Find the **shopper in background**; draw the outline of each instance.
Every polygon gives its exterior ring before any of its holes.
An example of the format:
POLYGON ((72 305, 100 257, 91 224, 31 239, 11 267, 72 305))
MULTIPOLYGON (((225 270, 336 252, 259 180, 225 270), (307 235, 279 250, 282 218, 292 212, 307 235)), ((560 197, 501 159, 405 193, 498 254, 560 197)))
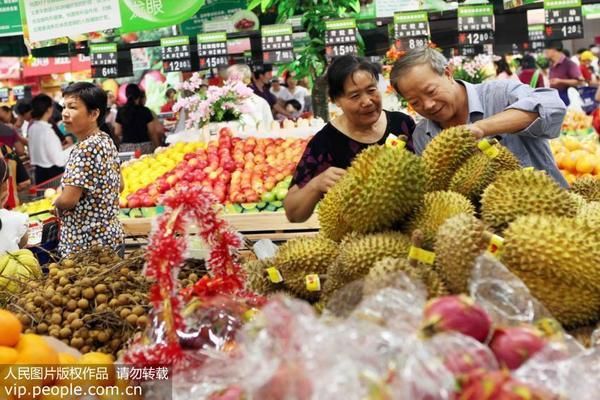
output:
POLYGON ((44 94, 39 94, 33 98, 31 105, 32 109, 31 114, 32 119, 29 124, 28 131, 28 145, 30 160, 35 169, 35 180, 36 184, 40 184, 58 176, 64 172, 64 167, 66 162, 61 141, 49 121, 53 112, 53 102, 51 98, 44 94))
POLYGON ((591 65, 592 61, 594 60, 594 56, 592 52, 588 50, 584 50, 579 56, 579 60, 580 62, 579 66, 581 74, 584 80, 588 85, 595 86, 598 84, 598 80, 591 65))
POLYGON ((107 114, 105 120, 105 122, 109 125, 114 129, 114 124, 116 120, 118 109, 116 102, 116 98, 114 93, 111 90, 106 91, 107 99, 107 114))
MULTIPOLYGON (((247 112, 243 113, 240 118, 240 122, 244 125, 259 129, 270 129, 273 122, 273 116, 270 104, 263 98, 254 93, 249 98, 244 101, 244 107, 247 108, 247 112)), ((244 84, 249 86, 252 80, 252 73, 249 66, 243 64, 236 64, 229 67, 227 71, 227 75, 228 79, 240 79, 244 84)))
POLYGON ((583 82, 579 68, 574 62, 567 57, 563 51, 563 46, 561 41, 552 41, 546 43, 545 55, 551 62, 549 74, 550 82, 550 87, 557 89, 560 97, 566 105, 569 105, 568 92, 568 88, 572 87, 576 87, 583 82))
POLYGON ((160 146, 161 141, 160 132, 157 128, 155 118, 151 111, 144 104, 143 93, 136 84, 129 84, 126 88, 127 103, 118 110, 117 116, 114 124, 115 132, 115 136, 119 139, 121 152, 134 152, 139 150, 143 154, 149 154, 153 152, 156 147, 160 146))
POLYGON ((420 155, 431 140, 446 128, 464 125, 473 133, 474 141, 489 137, 497 138, 516 156, 524 167, 530 166, 547 172, 562 186, 567 187, 567 183, 558 169, 549 145, 548 140, 559 136, 562 122, 567 110, 554 90, 542 88, 534 89, 515 80, 492 80, 477 85, 455 80, 444 56, 436 50, 427 47, 409 51, 395 63, 391 75, 392 85, 424 119, 419 122, 413 136, 415 149, 420 155))
POLYGON ((527 54, 522 58, 521 65, 521 71, 518 76, 521 82, 535 88, 541 88, 545 86, 543 75, 541 70, 537 66, 535 58, 531 54, 527 54))
POLYGON ((513 73, 508 63, 505 58, 506 57, 501 56, 503 57, 499 57, 494 61, 496 72, 496 79, 500 80, 505 79, 514 79, 513 73))
POLYGON ((224 82, 227 78, 227 73, 228 65, 226 64, 222 64, 217 66, 217 73, 212 75, 212 77, 208 79, 208 84, 211 86, 217 86, 222 87, 224 83, 224 82))
POLYGON ((365 59, 348 55, 336 58, 328 68, 326 76, 330 99, 343 111, 342 115, 331 121, 310 140, 293 176, 289 191, 284 201, 287 219, 292 222, 303 222, 311 216, 317 203, 344 174, 356 155, 369 146, 384 144, 390 135, 406 135, 409 139, 406 147, 412 151, 411 137, 415 124, 411 117, 400 112, 391 112, 382 110, 382 96, 378 88, 378 72, 376 67, 365 59))
POLYGON ((283 105, 283 100, 276 98, 269 90, 268 84, 272 78, 272 68, 267 65, 256 65, 253 71, 252 82, 249 86, 254 92, 254 93, 267 101, 270 105, 272 114, 274 115, 278 113, 289 118, 290 114, 285 109, 283 105))
POLYGON ((28 217, 26 214, 10 211, 4 208, 6 204, 9 194, 10 175, 8 166, 4 159, 0 158, 0 255, 8 251, 14 251, 25 246, 28 240, 28 217))
POLYGON ((4 160, 8 166, 10 178, 9 183, 8 198, 5 205, 6 208, 11 209, 17 207, 20 203, 18 193, 28 189, 31 184, 30 176, 21 159, 12 148, 0 144, 0 159, 4 160))
POLYGON ((120 162, 117 150, 109 135, 99 129, 103 122, 106 113, 107 97, 104 91, 91 83, 77 82, 64 89, 65 107, 63 114, 64 123, 79 139, 68 160, 62 180, 62 192, 54 202, 61 218, 59 253, 64 257, 70 254, 88 249, 93 246, 106 246, 121 251, 123 240, 123 229, 118 219, 119 207, 119 194, 123 186, 120 170, 120 162))
POLYGON ((16 104, 15 109, 17 116, 17 120, 15 124, 15 127, 22 136, 26 138, 28 133, 28 129, 29 123, 32 119, 31 114, 32 107, 30 102, 21 101, 16 104))
POLYGON ((277 77, 273 77, 271 81, 270 91, 277 99, 281 99, 284 100, 290 96, 289 92, 286 87, 281 85, 281 80, 277 77))
POLYGON ((12 125, 15 121, 14 117, 13 116, 12 111, 10 107, 6 105, 2 105, 1 107, 0 105, 0 122, 8 125, 12 125))
POLYGON ((281 98, 285 101, 295 100, 299 102, 302 107, 301 111, 305 110, 304 109, 306 96, 308 98, 309 94, 307 89, 303 87, 298 85, 298 81, 295 77, 295 72, 288 71, 284 74, 284 78, 288 93, 281 98))
MULTIPOLYGON (((21 136, 10 122, 4 122, 4 119, 0 124, 0 145, 2 144, 6 145, 12 149, 20 156, 25 155, 25 147, 28 143, 27 139, 26 139, 21 136)), ((10 107, 9 110, 10 113, 10 107)))
POLYGON ((163 113, 169 113, 173 111, 173 106, 176 102, 176 97, 177 93, 175 89, 173 88, 168 88, 165 93, 166 102, 161 107, 160 112, 163 113))

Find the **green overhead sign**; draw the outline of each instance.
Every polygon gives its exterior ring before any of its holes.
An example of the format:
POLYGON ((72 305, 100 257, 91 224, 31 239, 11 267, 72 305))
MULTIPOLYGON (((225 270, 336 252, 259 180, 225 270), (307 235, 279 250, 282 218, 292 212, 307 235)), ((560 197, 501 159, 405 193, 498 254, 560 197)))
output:
POLYGON ((121 33, 135 32, 145 30, 149 30, 166 26, 179 24, 193 17, 200 9, 204 4, 205 0, 120 0, 120 7, 122 23, 121 33))
POLYGON ((22 26, 19 6, 19 2, 15 0, 0 0, 0 36, 14 36, 22 34, 22 26))

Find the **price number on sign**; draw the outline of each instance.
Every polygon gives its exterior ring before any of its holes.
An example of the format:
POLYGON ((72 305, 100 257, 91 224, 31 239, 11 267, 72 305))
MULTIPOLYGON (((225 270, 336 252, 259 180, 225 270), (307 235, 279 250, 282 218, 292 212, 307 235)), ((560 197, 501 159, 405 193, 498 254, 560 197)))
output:
POLYGON ((571 37, 575 35, 577 35, 581 33, 581 25, 565 25, 561 27, 561 31, 564 37, 571 37))
POLYGON ((567 24, 563 25, 547 25, 545 30, 546 38, 551 40, 570 39, 580 38, 583 37, 583 28, 581 24, 567 24))
POLYGON ((96 67, 92 67, 92 76, 95 78, 108 78, 117 77, 118 75, 118 70, 117 66, 94 66, 96 67))
POLYGON ((170 60, 168 61, 163 61, 163 66, 164 72, 189 71, 191 70, 191 61, 189 60, 170 60))
POLYGON ((429 42, 428 37, 413 37, 411 38, 402 38, 397 41, 397 44, 400 50, 409 50, 427 46, 429 42))
POLYGON ((459 45, 478 45, 491 43, 493 40, 493 36, 492 32, 467 32, 459 34, 459 45))
POLYGON ((327 46, 326 52, 329 57, 335 57, 347 55, 357 55, 358 51, 356 44, 346 44, 342 45, 327 46))
POLYGON ((289 49, 290 50, 280 50, 264 52, 263 55, 263 62, 267 63, 276 64, 281 64, 288 63, 294 61, 294 54, 293 50, 289 49))
POLYGON ((229 62, 228 58, 224 56, 217 56, 213 57, 203 57, 199 58, 199 65, 201 69, 204 68, 215 68, 221 65, 227 65, 229 62))

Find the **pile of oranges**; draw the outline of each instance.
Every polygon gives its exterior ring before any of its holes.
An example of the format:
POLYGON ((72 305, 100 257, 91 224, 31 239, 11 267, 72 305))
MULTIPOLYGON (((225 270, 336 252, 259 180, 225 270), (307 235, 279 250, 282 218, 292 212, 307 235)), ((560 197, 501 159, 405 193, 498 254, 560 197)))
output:
POLYGON ((22 334, 22 325, 18 318, 9 311, 0 309, 0 399, 26 399, 49 400, 64 398, 74 398, 70 396, 59 396, 49 392, 59 392, 60 387, 69 387, 73 385, 82 387, 99 386, 122 386, 123 382, 117 380, 112 356, 101 353, 88 353, 79 357, 56 351, 45 337, 33 334, 22 334), (56 369, 61 366, 71 368, 79 368, 104 366, 108 376, 99 379, 88 379, 81 377, 76 379, 56 377, 56 369), (56 390, 46 389, 46 394, 40 394, 43 387, 55 387, 56 390), (28 371, 28 375, 25 379, 23 370, 28 371), (36 369, 43 372, 35 373, 36 369))
POLYGON ((600 145, 596 135, 581 138, 574 136, 563 136, 555 140, 551 141, 551 148, 558 166, 568 183, 571 184, 576 180, 581 177, 591 176, 600 179, 600 145))

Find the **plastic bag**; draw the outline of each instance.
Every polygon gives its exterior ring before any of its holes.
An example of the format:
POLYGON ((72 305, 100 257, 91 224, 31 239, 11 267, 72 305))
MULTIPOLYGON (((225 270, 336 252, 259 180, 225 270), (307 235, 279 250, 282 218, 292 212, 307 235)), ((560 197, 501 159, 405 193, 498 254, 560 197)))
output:
POLYGON ((278 250, 278 246, 273 243, 270 239, 262 239, 253 244, 253 249, 256 256, 261 261, 266 259, 273 258, 276 254, 278 250))

